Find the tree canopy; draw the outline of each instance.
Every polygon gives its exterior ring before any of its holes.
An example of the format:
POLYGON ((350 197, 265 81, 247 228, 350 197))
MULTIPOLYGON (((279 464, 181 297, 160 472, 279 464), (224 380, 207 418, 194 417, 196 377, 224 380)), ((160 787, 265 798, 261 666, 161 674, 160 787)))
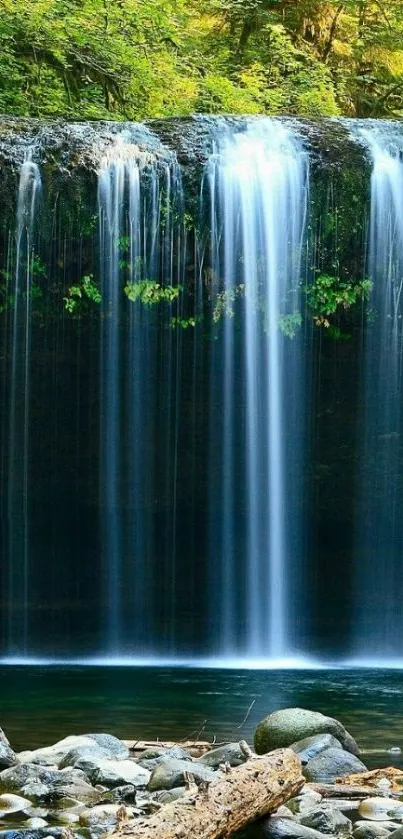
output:
POLYGON ((7 113, 45 117, 134 119, 203 113, 250 113, 403 117, 403 3, 399 0, 228 0, 0 0, 0 110, 7 113))

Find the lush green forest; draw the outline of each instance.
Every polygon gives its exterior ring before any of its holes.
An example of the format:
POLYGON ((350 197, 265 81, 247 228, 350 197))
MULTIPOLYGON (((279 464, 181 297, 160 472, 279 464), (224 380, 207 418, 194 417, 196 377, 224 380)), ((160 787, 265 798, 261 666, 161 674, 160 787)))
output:
POLYGON ((14 114, 46 117, 136 119, 194 113, 252 113, 391 117, 403 115, 403 3, 399 0, 347 0, 343 2, 316 0, 0 0, 0 111, 14 114))

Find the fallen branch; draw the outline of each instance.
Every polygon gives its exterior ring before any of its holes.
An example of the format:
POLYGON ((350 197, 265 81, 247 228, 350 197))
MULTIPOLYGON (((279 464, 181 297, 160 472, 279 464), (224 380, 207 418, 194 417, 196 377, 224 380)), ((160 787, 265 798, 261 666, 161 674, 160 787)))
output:
POLYGON ((110 835, 115 839, 121 839, 122 835, 136 839, 206 839, 216 839, 227 836, 256 819, 276 810, 280 805, 299 792, 304 784, 299 757, 291 750, 282 748, 261 757, 252 756, 245 764, 230 770, 225 776, 208 784, 202 784, 195 795, 193 785, 181 799, 165 806, 157 813, 147 819, 136 819, 122 826, 119 831, 110 835))

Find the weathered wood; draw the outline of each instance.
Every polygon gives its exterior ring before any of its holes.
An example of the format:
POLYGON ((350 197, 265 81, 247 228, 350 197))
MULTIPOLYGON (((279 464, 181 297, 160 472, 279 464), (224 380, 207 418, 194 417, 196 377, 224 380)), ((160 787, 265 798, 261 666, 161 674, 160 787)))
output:
POLYGON ((160 811, 148 819, 135 819, 122 826, 120 830, 112 835, 114 839, 121 839, 122 835, 136 839, 217 839, 229 836, 234 831, 241 828, 250 822, 277 809, 280 805, 299 792, 304 784, 300 761, 297 755, 290 749, 281 749, 260 757, 253 757, 244 764, 228 771, 224 777, 207 785, 203 785, 197 790, 193 787, 187 791, 182 799, 162 807, 160 811))
POLYGON ((317 782, 306 783, 306 787, 317 792, 325 798, 346 799, 362 799, 371 796, 379 796, 380 792, 379 790, 369 786, 361 786, 348 784, 344 784, 342 778, 341 781, 334 784, 328 784, 317 782))
POLYGON ((147 740, 149 741, 139 740, 135 741, 131 740, 123 740, 125 744, 133 754, 137 756, 143 752, 151 748, 161 748, 170 749, 178 746, 186 750, 194 757, 201 756, 211 749, 216 748, 224 743, 211 743, 207 741, 193 740, 188 740, 179 742, 175 741, 147 740))

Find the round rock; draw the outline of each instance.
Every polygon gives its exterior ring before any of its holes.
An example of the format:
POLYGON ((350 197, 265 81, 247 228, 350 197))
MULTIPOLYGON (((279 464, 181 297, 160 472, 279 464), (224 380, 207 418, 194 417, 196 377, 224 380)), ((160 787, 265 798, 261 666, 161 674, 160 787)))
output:
POLYGON ((342 747, 353 754, 358 754, 359 750, 355 741, 340 722, 321 713, 299 708, 287 708, 270 714, 260 722, 256 730, 254 739, 255 749, 258 754, 263 754, 277 748, 290 746, 298 741, 314 735, 327 733, 332 735, 341 743, 342 747))
POLYGON ((303 771, 305 778, 311 782, 316 782, 333 783, 337 778, 354 773, 366 772, 367 768, 358 758, 343 749, 335 748, 329 748, 322 752, 307 763, 303 771))

